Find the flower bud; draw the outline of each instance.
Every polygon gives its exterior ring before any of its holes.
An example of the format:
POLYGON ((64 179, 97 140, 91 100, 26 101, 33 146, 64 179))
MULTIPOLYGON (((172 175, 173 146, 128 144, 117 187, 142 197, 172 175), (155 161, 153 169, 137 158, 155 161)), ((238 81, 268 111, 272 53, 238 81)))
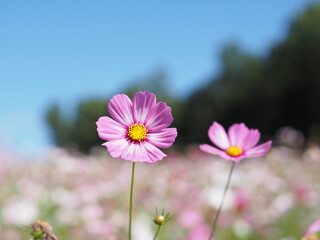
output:
POLYGON ((166 219, 163 215, 159 215, 154 218, 154 223, 158 224, 156 225, 162 225, 165 221, 166 223, 166 219))
POLYGON ((42 231, 47 233, 48 232, 52 232, 52 227, 49 225, 50 224, 44 221, 40 221, 38 220, 37 222, 32 225, 32 231, 42 231))
POLYGON ((38 221, 32 225, 31 232, 32 240, 44 240, 42 239, 50 240, 48 239, 54 240, 58 240, 58 239, 52 232, 52 228, 49 224, 49 223, 42 221, 38 221))
POLYGON ((156 210, 156 215, 153 220, 154 223, 160 226, 161 225, 167 222, 171 219, 170 214, 169 212, 165 214, 165 212, 163 209, 162 211, 159 215, 157 208, 156 210))

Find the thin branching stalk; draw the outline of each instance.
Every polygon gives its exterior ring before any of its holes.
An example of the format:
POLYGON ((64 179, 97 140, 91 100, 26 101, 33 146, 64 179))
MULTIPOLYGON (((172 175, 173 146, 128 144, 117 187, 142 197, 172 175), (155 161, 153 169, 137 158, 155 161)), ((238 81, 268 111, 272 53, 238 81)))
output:
POLYGON ((160 231, 162 225, 158 225, 158 227, 154 237, 153 240, 157 240, 156 239, 160 231))
POLYGON ((132 230, 132 214, 133 198, 133 194, 134 180, 135 166, 135 162, 132 162, 132 173, 131 180, 130 197, 130 202, 129 219, 129 226, 128 239, 131 240, 132 230))
POLYGON ((216 227, 219 216, 226 196, 226 194, 230 184, 231 178, 235 165, 236 162, 232 161, 232 165, 230 170, 227 182, 227 184, 224 190, 222 199, 220 203, 220 205, 214 219, 210 234, 208 240, 211 240, 213 237, 216 227))
POLYGON ((48 233, 48 237, 49 235, 51 239, 54 240, 58 240, 58 238, 52 233, 48 233))

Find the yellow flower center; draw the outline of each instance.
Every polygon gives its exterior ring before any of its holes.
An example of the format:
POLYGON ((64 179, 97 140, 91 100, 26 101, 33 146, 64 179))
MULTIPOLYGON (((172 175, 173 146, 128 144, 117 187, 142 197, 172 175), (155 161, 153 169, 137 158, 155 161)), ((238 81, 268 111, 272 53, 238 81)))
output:
POLYGON ((319 240, 320 238, 319 234, 315 233, 313 234, 312 234, 306 237, 302 238, 302 240, 319 240))
POLYGON ((237 146, 230 146, 226 151, 227 154, 233 157, 236 157, 242 154, 242 152, 243 152, 241 148, 237 146))
POLYGON ((135 141, 139 141, 139 142, 145 139, 146 139, 146 135, 148 131, 143 124, 137 123, 134 124, 128 128, 128 134, 127 134, 131 139, 131 140, 135 141))

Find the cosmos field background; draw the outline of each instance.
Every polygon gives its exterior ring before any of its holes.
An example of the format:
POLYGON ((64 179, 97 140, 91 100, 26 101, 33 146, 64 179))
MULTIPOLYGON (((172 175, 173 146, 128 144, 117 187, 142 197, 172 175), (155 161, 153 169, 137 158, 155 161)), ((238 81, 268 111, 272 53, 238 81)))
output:
POLYGON ((107 103, 114 94, 125 93, 131 97, 136 91, 147 90, 156 94, 158 100, 166 102, 171 107, 174 120, 171 126, 178 128, 178 136, 173 146, 164 152, 168 155, 164 160, 151 164, 137 163, 134 202, 133 239, 148 240, 153 238, 156 228, 152 220, 158 209, 170 212, 172 218, 161 230, 158 240, 195 240, 208 239, 213 215, 218 209, 231 163, 200 151, 199 144, 209 143, 207 129, 216 120, 227 128, 234 123, 243 122, 250 128, 258 128, 262 135, 261 142, 273 140, 272 148, 266 156, 244 160, 236 166, 214 238, 224 240, 301 240, 308 226, 320 218, 320 113, 319 109, 320 97, 320 1, 295 1, 252 4, 246 1, 229 5, 206 2, 199 4, 144 3, 147 10, 138 4, 103 3, 71 2, 66 5, 34 1, 27 3, 21 1, 0 3, 0 29, 3 33, 0 62, 3 67, 0 71, 1 90, 0 103, 0 240, 19 240, 30 238, 30 225, 38 220, 49 221, 60 240, 121 240, 127 238, 128 207, 131 168, 130 162, 112 158, 97 135, 96 123, 99 117, 107 115, 107 103), (282 24, 277 33, 269 31, 277 26, 271 24, 276 18, 282 24))

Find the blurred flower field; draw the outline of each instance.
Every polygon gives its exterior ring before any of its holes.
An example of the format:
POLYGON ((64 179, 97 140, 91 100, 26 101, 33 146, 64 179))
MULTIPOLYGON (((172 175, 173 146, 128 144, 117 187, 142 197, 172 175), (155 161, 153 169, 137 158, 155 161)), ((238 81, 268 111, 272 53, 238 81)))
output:
MULTIPOLYGON (((7 151, 1 152, 0 179, 0 202, 1 206, 0 219, 0 240, 17 240, 28 239, 28 226, 38 219, 50 222, 58 239, 73 240, 122 240, 127 238, 129 186, 130 182, 130 162, 112 159, 106 151, 97 151, 89 156, 85 156, 60 149, 51 149, 42 159, 35 161, 25 160, 7 151)), ((304 150, 285 145, 274 147, 265 158, 247 159, 236 165, 231 184, 218 225, 215 239, 230 240, 255 240, 300 239, 309 225, 320 217, 319 201, 320 197, 320 146, 309 144, 304 150)), ((164 160, 153 164, 138 163, 136 167, 136 177, 134 197, 133 240, 148 240, 153 238, 156 228, 152 220, 155 216, 156 208, 170 212, 172 218, 163 228, 159 236, 159 240, 198 240, 207 239, 210 229, 213 216, 218 207, 231 163, 200 152, 195 145, 182 154, 171 151, 164 160)))

